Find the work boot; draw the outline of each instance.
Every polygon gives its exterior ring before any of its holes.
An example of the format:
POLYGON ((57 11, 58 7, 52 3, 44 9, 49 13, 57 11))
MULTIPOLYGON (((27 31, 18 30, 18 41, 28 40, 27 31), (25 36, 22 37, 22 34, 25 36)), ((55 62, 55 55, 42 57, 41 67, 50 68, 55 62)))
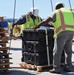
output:
POLYGON ((63 71, 67 72, 71 72, 71 68, 70 68, 67 66, 66 65, 63 69, 63 71))
POLYGON ((56 70, 53 68, 53 69, 48 71, 51 73, 61 74, 61 71, 56 70))
POLYGON ((67 72, 71 72, 72 66, 65 65, 63 68, 64 71, 67 72))

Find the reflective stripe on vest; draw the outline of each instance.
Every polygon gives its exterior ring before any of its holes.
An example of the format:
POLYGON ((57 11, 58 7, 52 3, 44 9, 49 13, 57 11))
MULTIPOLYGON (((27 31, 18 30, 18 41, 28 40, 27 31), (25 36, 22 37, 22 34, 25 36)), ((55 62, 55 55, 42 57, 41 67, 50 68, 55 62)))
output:
MULTIPOLYGON (((61 21, 60 20, 61 24, 56 30, 56 33, 60 31, 62 28, 62 31, 66 30, 66 28, 74 28, 74 25, 69 25, 65 24, 64 20, 64 16, 61 10, 59 10, 60 19, 61 21)), ((73 15, 74 17, 74 14, 73 15)))
POLYGON ((40 18, 37 16, 36 18, 38 22, 40 22, 40 18))
POLYGON ((30 20, 30 15, 28 15, 30 14, 26 15, 26 21, 29 22, 30 20))
MULTIPOLYGON (((30 15, 28 14, 27 16, 26 14, 27 22, 30 22, 30 15)), ((36 18, 36 19, 39 23, 40 21, 40 19, 38 15, 36 18)))

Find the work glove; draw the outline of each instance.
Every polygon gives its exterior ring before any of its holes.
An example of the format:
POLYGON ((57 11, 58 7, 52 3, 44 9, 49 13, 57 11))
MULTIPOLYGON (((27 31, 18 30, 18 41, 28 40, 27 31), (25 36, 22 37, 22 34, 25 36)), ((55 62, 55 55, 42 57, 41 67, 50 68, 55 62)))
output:
POLYGON ((37 25, 36 25, 32 27, 34 28, 33 29, 35 30, 40 27, 37 25))
POLYGON ((21 31, 20 27, 16 27, 16 29, 20 32, 21 31))

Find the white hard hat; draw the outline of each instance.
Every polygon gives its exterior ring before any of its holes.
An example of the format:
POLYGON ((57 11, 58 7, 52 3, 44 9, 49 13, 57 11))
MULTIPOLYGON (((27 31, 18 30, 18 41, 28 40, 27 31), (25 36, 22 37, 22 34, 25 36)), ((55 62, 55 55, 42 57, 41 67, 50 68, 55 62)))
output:
POLYGON ((57 9, 65 6, 63 2, 57 2, 55 5, 55 9, 57 9))
POLYGON ((37 10, 39 9, 36 7, 33 8, 32 6, 30 9, 30 11, 37 10))
POLYGON ((35 16, 38 16, 39 12, 38 8, 35 7, 30 9, 31 13, 35 16))

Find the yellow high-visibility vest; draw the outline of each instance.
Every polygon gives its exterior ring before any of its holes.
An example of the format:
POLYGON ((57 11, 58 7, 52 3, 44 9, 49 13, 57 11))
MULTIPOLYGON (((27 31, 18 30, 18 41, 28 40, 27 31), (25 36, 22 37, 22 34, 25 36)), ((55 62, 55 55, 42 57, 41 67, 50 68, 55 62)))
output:
POLYGON ((65 31, 74 31, 74 16, 73 12, 68 9, 62 8, 58 10, 56 10, 56 21, 52 24, 54 24, 54 37, 56 37, 60 32, 65 31))

